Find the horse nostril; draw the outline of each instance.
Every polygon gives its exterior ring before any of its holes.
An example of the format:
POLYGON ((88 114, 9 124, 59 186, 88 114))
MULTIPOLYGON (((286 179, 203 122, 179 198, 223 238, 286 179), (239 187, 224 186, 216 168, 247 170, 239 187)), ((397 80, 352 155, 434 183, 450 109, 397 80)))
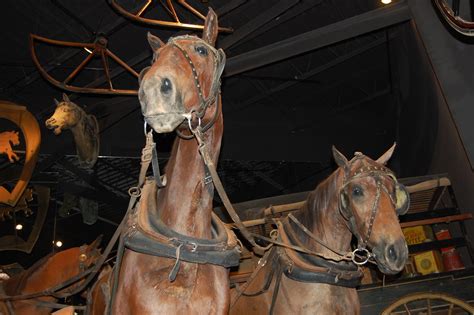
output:
POLYGON ((160 90, 163 94, 168 94, 172 89, 172 85, 171 81, 167 78, 164 78, 162 81, 161 87, 160 90))
POLYGON ((397 252, 394 245, 390 245, 387 249, 387 258, 388 260, 393 262, 397 260, 398 257, 397 252))

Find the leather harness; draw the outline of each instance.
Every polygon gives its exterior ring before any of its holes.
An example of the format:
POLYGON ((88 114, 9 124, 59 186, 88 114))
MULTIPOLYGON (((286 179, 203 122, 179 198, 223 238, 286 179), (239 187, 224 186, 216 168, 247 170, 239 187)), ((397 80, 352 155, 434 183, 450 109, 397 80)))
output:
POLYGON ((174 282, 179 266, 179 261, 184 261, 201 264, 206 263, 228 267, 239 265, 240 251, 235 235, 225 227, 222 221, 212 212, 212 239, 202 239, 181 234, 169 228, 161 219, 150 216, 150 212, 156 212, 156 205, 149 201, 150 197, 157 192, 156 186, 154 180, 147 180, 142 190, 142 194, 140 202, 137 207, 136 211, 132 212, 129 218, 128 228, 124 235, 124 243, 126 247, 134 251, 149 255, 176 259, 175 267, 170 274, 169 280, 174 282))

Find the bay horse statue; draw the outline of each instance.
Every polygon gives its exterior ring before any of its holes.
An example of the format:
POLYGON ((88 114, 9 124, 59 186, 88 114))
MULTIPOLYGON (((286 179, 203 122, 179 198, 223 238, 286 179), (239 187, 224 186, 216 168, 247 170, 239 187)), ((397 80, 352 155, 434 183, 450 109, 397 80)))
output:
POLYGON ((356 288, 363 274, 357 265, 370 261, 377 264, 379 270, 386 274, 394 274, 402 271, 408 256, 408 249, 397 216, 406 212, 409 206, 409 196, 405 188, 399 184, 391 171, 384 166, 393 153, 395 145, 375 161, 360 153, 356 153, 355 157, 349 161, 333 147, 333 154, 339 168, 311 192, 302 208, 279 222, 277 231, 280 244, 276 244, 259 262, 249 281, 240 288, 236 288, 233 295, 235 304, 231 308, 231 314, 359 314, 360 307, 356 288), (358 239, 358 248, 352 252, 351 241, 353 235, 358 239))
POLYGON ((0 154, 6 154, 10 162, 11 163, 12 163, 19 160, 19 156, 13 151, 12 146, 16 146, 20 144, 19 135, 18 131, 6 131, 1 133, 0 134, 0 154))
MULTIPOLYGON (((159 184, 161 178, 148 179, 140 191, 140 201, 130 216, 128 228, 123 237, 125 248, 117 280, 111 291, 112 307, 105 311, 115 314, 227 314, 229 307, 229 277, 227 267, 239 264, 239 250, 235 237, 212 212, 214 188, 206 173, 198 142, 186 130, 199 131, 212 160, 217 163, 220 150, 223 127, 222 107, 220 95, 220 79, 225 63, 225 53, 214 47, 218 31, 217 15, 210 9, 205 21, 202 38, 187 35, 170 38, 167 44, 149 33, 148 40, 154 53, 153 64, 140 74, 139 100, 146 123, 159 133, 177 131, 179 136, 174 143, 170 158, 165 170, 166 185, 159 184)), ((103 314, 106 297, 101 299, 94 294, 92 314, 103 314)))
POLYGON ((73 135, 76 147, 76 150, 81 168, 92 168, 97 160, 99 152, 99 127, 98 122, 95 116, 87 114, 80 106, 70 101, 67 95, 63 93, 63 100, 60 102, 55 99, 56 107, 54 114, 50 118, 46 120, 45 124, 48 129, 54 129, 54 134, 57 135, 61 134, 62 130, 70 129, 73 135))
MULTIPOLYGON (((0 281, 0 314, 9 315, 27 315, 34 314, 36 315, 49 314, 54 310, 53 305, 59 300, 54 296, 45 296, 32 299, 16 299, 8 302, 1 299, 2 295, 12 296, 25 295, 44 291, 56 286, 73 277, 78 275, 86 269, 92 266, 100 258, 100 249, 98 248, 101 239, 100 237, 89 245, 84 245, 80 247, 75 247, 52 254, 42 258, 29 268, 16 275, 15 275, 4 281, 0 281)), ((75 286, 71 285, 58 292, 65 292, 75 286)))

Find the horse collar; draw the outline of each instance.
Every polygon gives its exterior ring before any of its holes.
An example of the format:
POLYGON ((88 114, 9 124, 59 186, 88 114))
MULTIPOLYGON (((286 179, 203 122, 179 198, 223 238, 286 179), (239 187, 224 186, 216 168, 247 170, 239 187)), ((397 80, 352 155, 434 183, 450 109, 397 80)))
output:
POLYGON ((168 227, 164 222, 159 219, 152 218, 149 214, 151 210, 146 208, 148 194, 157 193, 153 186, 156 186, 154 180, 147 180, 143 190, 140 202, 135 210, 129 217, 128 228, 124 236, 124 243, 127 248, 144 254, 169 258, 176 259, 175 265, 172 269, 169 278, 172 282, 176 276, 179 266, 180 260, 195 263, 206 263, 228 267, 239 265, 240 255, 240 249, 234 235, 231 234, 217 216, 213 214, 212 219, 212 225, 213 239, 203 239, 184 235, 177 232, 168 227))
MULTIPOLYGON (((359 285, 362 274, 361 270, 355 265, 342 262, 334 262, 314 256, 309 255, 286 249, 282 247, 277 247, 277 253, 278 261, 284 272, 287 277, 295 281, 311 283, 323 283, 347 287, 355 287, 359 285)), ((291 244, 298 241, 288 221, 279 226, 278 231, 282 242, 291 244)))

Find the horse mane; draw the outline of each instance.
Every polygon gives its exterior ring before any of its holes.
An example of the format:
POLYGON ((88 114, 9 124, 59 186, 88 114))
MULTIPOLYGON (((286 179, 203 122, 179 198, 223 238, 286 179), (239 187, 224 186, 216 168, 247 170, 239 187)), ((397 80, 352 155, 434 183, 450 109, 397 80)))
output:
MULTIPOLYGON (((325 217, 330 215, 339 214, 339 212, 329 212, 330 209, 338 209, 338 199, 333 196, 339 192, 340 184, 339 177, 343 170, 339 168, 328 177, 317 185, 317 186, 314 190, 310 192, 304 204, 296 214, 301 223, 311 230, 317 225, 324 224, 325 217)), ((302 239, 306 239, 306 235, 304 233, 300 235, 302 239)))
POLYGON ((40 268, 45 265, 45 264, 55 253, 51 253, 36 262, 30 267, 22 272, 12 277, 8 280, 4 282, 5 291, 7 295, 15 295, 20 294, 24 287, 27 279, 31 276, 40 268))

